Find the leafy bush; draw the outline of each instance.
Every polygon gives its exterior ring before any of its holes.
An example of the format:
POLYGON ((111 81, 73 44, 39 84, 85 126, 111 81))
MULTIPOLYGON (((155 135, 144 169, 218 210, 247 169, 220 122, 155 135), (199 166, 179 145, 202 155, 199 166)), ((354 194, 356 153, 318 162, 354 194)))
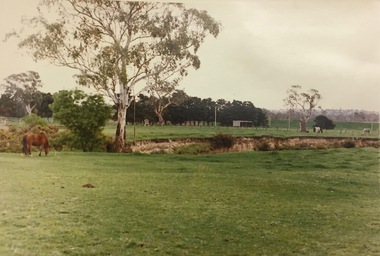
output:
POLYGON ((33 128, 31 127, 41 126, 43 127, 48 125, 47 121, 44 119, 35 114, 31 114, 24 117, 22 120, 26 125, 28 129, 33 128))
POLYGON ((9 131, 1 130, 0 131, 0 152, 21 152, 21 148, 22 148, 20 137, 19 135, 9 131))
POLYGON ((271 147, 269 143, 265 141, 262 141, 258 143, 257 144, 255 148, 256 150, 261 151, 270 151, 271 149, 271 147))
POLYGON ((347 140, 343 142, 342 145, 344 148, 355 148, 356 146, 355 142, 351 140, 347 140))
POLYGON ((114 149, 114 139, 112 137, 108 137, 106 142, 105 143, 105 148, 106 152, 112 152, 116 151, 114 149))
POLYGON ((320 116, 315 117, 314 121, 315 123, 314 127, 319 127, 323 129, 324 130, 329 130, 334 129, 336 125, 334 124, 332 120, 323 115, 318 115, 320 116))
POLYGON ((101 133, 111 113, 111 109, 105 102, 102 95, 97 94, 95 95, 88 95, 79 90, 71 91, 64 90, 54 94, 54 101, 51 106, 54 118, 66 127, 71 133, 70 139, 73 147, 82 149, 84 151, 92 151, 101 149, 105 150, 106 148, 107 137, 101 133))
POLYGON ((227 149, 232 148, 235 143, 235 138, 230 134, 219 133, 215 135, 214 135, 211 140, 211 148, 214 149, 227 149))
POLYGON ((60 133, 53 139, 49 141, 51 145, 58 150, 64 148, 68 148, 69 150, 80 149, 85 152, 92 151, 103 151, 112 152, 113 148, 113 142, 110 141, 110 138, 101 133, 97 134, 97 136, 91 140, 84 140, 80 137, 73 133, 69 131, 65 131, 60 133))

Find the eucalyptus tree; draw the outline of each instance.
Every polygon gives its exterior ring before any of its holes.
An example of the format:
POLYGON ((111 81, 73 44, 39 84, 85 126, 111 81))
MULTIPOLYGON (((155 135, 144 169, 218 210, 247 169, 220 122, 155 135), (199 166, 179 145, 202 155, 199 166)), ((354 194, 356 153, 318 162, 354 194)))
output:
POLYGON ((289 108, 290 111, 300 109, 299 116, 299 129, 302 133, 307 131, 307 123, 311 116, 313 112, 318 106, 318 104, 322 97, 318 90, 314 89, 311 89, 307 91, 301 91, 302 87, 298 85, 292 85, 290 89, 287 90, 287 96, 284 100, 285 105, 289 108))
POLYGON ((37 106, 39 105, 42 100, 42 94, 39 90, 42 86, 42 82, 40 77, 38 73, 34 71, 28 71, 26 72, 17 74, 13 74, 4 79, 2 86, 4 88, 5 94, 9 96, 14 102, 16 102, 24 107, 26 112, 30 115, 37 106))
POLYGON ((186 93, 182 90, 176 90, 175 87, 176 87, 175 83, 171 83, 166 81, 158 81, 151 86, 150 92, 151 96, 150 99, 151 99, 154 111, 158 120, 158 125, 165 125, 164 112, 170 105, 177 105, 181 103, 187 99, 186 93))
POLYGON ((78 70, 77 81, 80 85, 94 88, 111 98, 118 108, 117 124, 115 136, 115 149, 121 153, 125 148, 126 137, 125 133, 126 117, 126 111, 136 95, 147 90, 150 85, 146 82, 148 78, 161 73, 176 73, 183 76, 187 67, 200 67, 200 60, 197 54, 198 49, 208 35, 216 37, 219 33, 221 25, 216 21, 205 11, 199 11, 195 9, 187 9, 184 5, 175 3, 139 2, 104 0, 42 0, 39 7, 40 15, 28 21, 27 26, 33 26, 33 33, 21 35, 20 47, 28 49, 35 60, 48 60, 55 64, 78 70))

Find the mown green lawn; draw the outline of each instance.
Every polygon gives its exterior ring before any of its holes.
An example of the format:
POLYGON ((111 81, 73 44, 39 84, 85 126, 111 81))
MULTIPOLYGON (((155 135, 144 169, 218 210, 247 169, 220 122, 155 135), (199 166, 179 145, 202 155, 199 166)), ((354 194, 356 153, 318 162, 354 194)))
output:
POLYGON ((53 153, 47 157, 24 157, 19 154, 0 154, 0 255, 215 255, 380 255, 380 218, 379 153, 377 148, 304 151, 251 152, 204 155, 184 155, 164 154, 154 155, 65 152, 53 153), (95 188, 83 188, 86 183, 94 184, 95 188))
MULTIPOLYGON (((378 126, 375 125, 374 129, 370 135, 362 135, 362 129, 371 127, 370 124, 362 123, 341 123, 337 124, 338 128, 331 130, 325 130, 324 133, 316 133, 312 132, 312 127, 309 127, 310 133, 301 133, 297 131, 297 126, 293 125, 288 131, 285 121, 277 122, 278 126, 274 126, 269 128, 255 127, 246 128, 242 127, 200 126, 156 126, 128 125, 126 126, 127 140, 130 142, 141 140, 171 138, 198 138, 211 137, 218 133, 227 133, 236 136, 260 136, 264 135, 278 137, 301 136, 312 136, 335 137, 360 137, 379 138, 379 131, 378 126)), ((104 130, 105 134, 111 136, 115 135, 116 126, 115 123, 109 123, 104 130)))

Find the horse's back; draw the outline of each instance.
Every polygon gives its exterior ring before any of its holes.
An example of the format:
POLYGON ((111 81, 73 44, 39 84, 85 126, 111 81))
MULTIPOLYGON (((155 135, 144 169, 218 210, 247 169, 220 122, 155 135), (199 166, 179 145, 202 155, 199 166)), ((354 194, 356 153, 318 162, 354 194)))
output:
POLYGON ((37 144, 42 145, 40 144, 44 145, 47 143, 48 145, 48 140, 46 135, 44 132, 36 133, 30 132, 26 132, 23 138, 23 144, 25 140, 25 142, 28 143, 35 145, 37 144))

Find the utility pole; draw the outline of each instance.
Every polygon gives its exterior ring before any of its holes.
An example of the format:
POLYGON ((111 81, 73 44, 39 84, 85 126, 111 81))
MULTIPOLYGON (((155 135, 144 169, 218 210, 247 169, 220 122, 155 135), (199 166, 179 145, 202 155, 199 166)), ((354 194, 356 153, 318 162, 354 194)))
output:
POLYGON ((215 104, 214 111, 214 127, 216 127, 217 123, 217 110, 218 106, 216 105, 215 104))

